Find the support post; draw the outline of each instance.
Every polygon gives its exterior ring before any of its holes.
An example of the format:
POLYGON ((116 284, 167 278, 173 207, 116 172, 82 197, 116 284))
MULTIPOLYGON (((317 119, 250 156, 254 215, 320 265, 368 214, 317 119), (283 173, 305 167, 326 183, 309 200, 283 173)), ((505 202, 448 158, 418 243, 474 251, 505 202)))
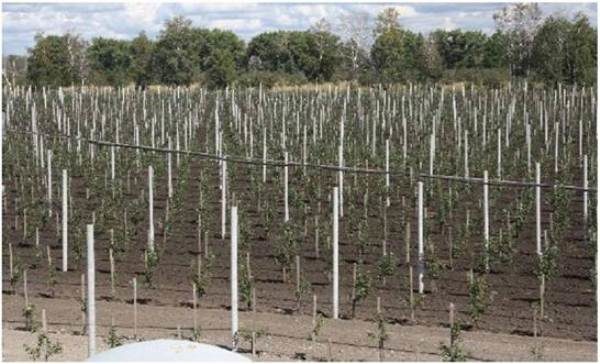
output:
POLYGON ((95 354, 96 344, 96 324, 95 301, 95 268, 94 245, 94 226, 91 224, 87 224, 87 266, 88 270, 87 275, 87 285, 88 295, 87 299, 88 331, 88 356, 91 356, 95 354))
POLYGON ((339 239, 338 232, 339 216, 338 199, 339 197, 338 192, 338 188, 334 186, 333 191, 333 258, 333 318, 338 320, 339 308, 339 276, 338 278, 339 270, 339 253, 338 249, 339 239))
POLYGON ((68 230, 68 208, 67 203, 68 197, 67 174, 67 170, 63 168, 62 173, 62 271, 67 273, 68 267, 68 236, 67 238, 68 230))
POLYGON ((238 337, 238 292, 237 271, 238 267, 237 263, 238 227, 238 221, 237 206, 232 206, 231 209, 231 324, 232 348, 234 351, 237 349, 238 337))

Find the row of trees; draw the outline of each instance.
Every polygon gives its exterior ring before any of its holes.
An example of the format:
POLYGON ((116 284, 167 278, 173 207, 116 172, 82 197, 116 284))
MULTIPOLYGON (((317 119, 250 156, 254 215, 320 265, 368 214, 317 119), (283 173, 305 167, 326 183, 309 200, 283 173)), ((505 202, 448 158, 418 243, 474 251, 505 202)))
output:
POLYGON ((35 85, 59 86, 82 82, 116 86, 132 83, 144 87, 150 84, 185 85, 198 81, 210 87, 222 87, 233 83, 252 84, 294 83, 351 80, 363 83, 380 82, 402 82, 412 80, 441 80, 452 71, 468 69, 470 74, 494 71, 506 78, 510 76, 536 77, 545 81, 588 84, 596 82, 596 31, 582 13, 571 19, 561 16, 549 16, 544 21, 536 3, 509 5, 493 16, 498 30, 490 36, 478 31, 437 30, 427 35, 412 32, 402 27, 399 21, 400 15, 394 8, 384 9, 373 22, 366 12, 345 15, 336 26, 323 19, 304 31, 276 31, 259 34, 246 44, 230 31, 194 27, 189 19, 178 17, 168 20, 156 40, 149 39, 143 32, 130 41, 95 37, 90 44, 73 34, 37 36, 35 46, 29 50, 25 81, 35 85))

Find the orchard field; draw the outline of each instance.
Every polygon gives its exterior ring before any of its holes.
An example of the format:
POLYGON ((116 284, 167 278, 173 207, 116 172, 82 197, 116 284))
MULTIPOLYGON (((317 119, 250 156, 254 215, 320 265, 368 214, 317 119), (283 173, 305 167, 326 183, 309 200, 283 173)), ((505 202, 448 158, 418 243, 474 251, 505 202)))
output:
MULTIPOLYGON (((63 352, 49 358, 84 359, 72 353, 73 347, 85 347, 86 314, 93 311, 99 348, 135 340, 175 336, 237 348, 259 360, 436 360, 443 359, 510 360, 595 360, 597 341, 596 260, 596 108, 596 89, 558 85, 555 89, 520 83, 493 89, 461 84, 447 86, 418 84, 365 88, 326 86, 280 89, 240 88, 212 91, 200 88, 153 88, 143 91, 131 88, 3 89, 3 344, 50 335, 45 353, 57 337, 63 352), (240 322, 232 343, 231 314, 232 240, 237 247, 237 287, 240 322), (87 225, 92 225, 95 309, 90 310, 87 225), (238 222, 233 235, 231 220, 235 214, 238 222), (503 341, 509 350, 494 345, 503 341)), ((13 345, 4 355, 12 360, 33 358, 22 345, 13 345)))

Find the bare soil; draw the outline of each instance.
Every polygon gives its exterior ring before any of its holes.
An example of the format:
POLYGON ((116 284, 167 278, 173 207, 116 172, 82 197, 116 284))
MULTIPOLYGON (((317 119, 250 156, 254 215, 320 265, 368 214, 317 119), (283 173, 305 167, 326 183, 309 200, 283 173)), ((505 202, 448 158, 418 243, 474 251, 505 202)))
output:
MULTIPOLYGON (((534 215, 527 219, 525 230, 517 240, 516 252, 512 265, 494 267, 487 278, 490 289, 491 304, 475 327, 468 315, 468 289, 466 273, 472 265, 472 256, 466 253, 480 249, 482 237, 473 237, 473 246, 433 283, 426 279, 426 294, 416 313, 416 323, 410 323, 408 267, 403 258, 405 254, 402 218, 412 221, 413 241, 416 234, 416 218, 412 202, 414 186, 399 182, 398 192, 392 194, 392 205, 388 214, 388 250, 400 258, 396 274, 383 284, 377 284, 372 294, 358 305, 355 319, 350 319, 352 280, 352 265, 356 260, 356 244, 346 231, 347 217, 341 220, 340 256, 340 289, 341 321, 327 321, 323 338, 331 338, 334 344, 334 358, 338 360, 376 360, 375 343, 368 343, 367 331, 373 330, 376 296, 380 297, 385 318, 391 325, 390 360, 438 360, 440 342, 447 339, 448 303, 453 302, 457 308, 457 319, 463 323, 466 348, 472 352, 473 359, 530 360, 533 331, 532 306, 539 299, 539 281, 533 273, 536 260, 535 248, 534 215), (401 211, 400 200, 403 195, 407 200, 406 211, 401 211)), ((594 287, 589 275, 594 263, 592 252, 584 245, 580 195, 572 200, 571 225, 566 242, 561 242, 557 276, 547 284, 546 317, 540 324, 550 359, 557 360, 595 360, 597 333, 597 312, 594 287)), ((255 204, 244 212, 252 229, 250 246, 252 271, 257 291, 257 313, 242 312, 242 325, 266 325, 268 336, 261 340, 261 359, 294 359, 299 352, 314 360, 327 359, 325 343, 314 344, 305 340, 310 330, 311 293, 303 297, 299 313, 296 309, 294 273, 290 272, 288 281, 283 283, 281 269, 274 261, 273 240, 265 238, 260 214, 255 204)), ((175 224, 174 233, 162 245, 162 230, 158 227, 156 239, 161 257, 152 288, 138 284, 141 335, 145 338, 173 335, 177 325, 190 328, 192 291, 189 277, 194 270, 189 265, 198 255, 196 224, 198 162, 193 162, 189 189, 185 196, 183 219, 175 224)), ((71 264, 68 273, 56 272, 57 285, 49 290, 45 254, 40 265, 35 267, 35 248, 32 239, 22 239, 22 229, 14 227, 14 210, 4 210, 3 279, 3 316, 6 359, 22 359, 19 348, 10 349, 14 344, 31 337, 15 329, 20 325, 22 302, 22 281, 18 286, 18 296, 9 291, 7 241, 13 242, 14 254, 28 266, 29 294, 37 309, 46 308, 52 329, 65 341, 78 342, 81 338, 69 333, 80 329, 81 313, 77 299, 80 295, 80 280, 86 260, 71 264)), ((117 283, 116 296, 111 298, 108 251, 109 238, 107 230, 96 233, 96 290, 99 308, 98 321, 107 326, 112 315, 125 333, 131 324, 132 277, 143 274, 147 220, 138 222, 135 243, 116 263, 117 283)), ((209 250, 217 256, 206 295, 199 302, 205 341, 227 345, 228 330, 227 311, 230 305, 229 286, 229 240, 220 240, 220 207, 217 170, 214 163, 209 163, 212 172, 207 183, 212 189, 208 207, 215 214, 209 223, 209 250)), ((331 317, 331 284, 327 273, 328 257, 315 257, 312 219, 308 219, 308 233, 302 247, 302 276, 312 283, 312 290, 318 297, 318 307, 325 317, 331 317)), ((365 257, 366 265, 372 273, 381 254, 382 216, 374 196, 369 213, 369 235, 373 243, 365 257)), ((41 232, 41 246, 50 245, 56 267, 61 267, 60 240, 52 221, 41 232)), ((247 171, 240 166, 231 169, 231 189, 238 197, 250 192, 247 171)), ((99 202, 93 197, 86 202, 84 181, 76 175, 73 179, 73 199, 86 204, 86 212, 99 209, 99 202)), ((166 180, 159 176, 155 193, 155 215, 158 222, 163 217, 166 200, 166 180)), ((438 239, 435 252, 443 259, 448 256, 448 247, 439 226, 432 226, 432 239, 438 239)), ((283 220, 282 191, 274 188, 263 195, 277 202, 276 221, 283 220)), ((476 191, 461 200, 461 211, 469 207, 474 215, 479 211, 476 191)), ((124 198, 135 198, 146 185, 142 174, 124 198)), ((8 202, 17 195, 16 187, 9 183, 7 187, 8 202)), ((322 185, 327 192, 335 177, 329 174, 322 185)), ((544 205, 544 229, 548 228, 549 207, 544 205)), ((293 188, 303 188, 301 179, 290 178, 293 188)), ((507 191, 504 204, 510 202, 516 193, 507 191)), ((323 210, 330 210, 325 193, 322 199, 323 210)), ((316 197, 310 201, 310 211, 316 211, 316 197)), ((73 360, 85 357, 74 352, 67 357, 73 360)), ((416 244, 411 245, 412 262, 416 258, 416 244)), ((346 201, 359 200, 360 196, 347 195, 346 201)), ((492 214, 492 228, 500 217, 492 214)), ((346 183, 353 183, 350 175, 346 183)))
MULTIPOLYGON (((265 361, 298 360, 323 361, 331 359, 339 361, 378 361, 378 350, 375 342, 367 336, 369 332, 375 332, 375 323, 361 320, 337 320, 327 319, 315 343, 310 340, 311 317, 306 315, 284 315, 273 313, 241 312, 240 317, 240 329, 247 331, 267 332, 257 339, 255 360, 265 361), (331 358, 329 352, 328 339, 331 339, 331 358)), ((597 343, 550 338, 535 339, 518 335, 497 334, 476 330, 461 334, 461 345, 470 360, 530 361, 537 359, 564 361, 596 361, 597 343), (536 344, 542 346, 542 356, 535 358, 531 351, 536 344)), ((384 360, 397 361, 440 361, 440 344, 449 342, 449 332, 448 328, 392 324, 387 326, 389 339, 385 344, 384 360)), ((33 302, 38 307, 46 307, 51 340, 61 342, 64 352, 50 359, 65 361, 84 360, 87 356, 87 336, 80 335, 81 324, 78 312, 79 304, 73 299, 34 298, 33 302)), ((193 313, 191 308, 140 305, 138 315, 138 341, 177 336, 177 325, 181 327, 182 337, 190 337, 193 313)), ((20 316, 20 308, 24 304, 23 297, 4 294, 3 360, 8 361, 29 361, 22 344, 32 345, 36 335, 22 330, 24 322, 20 316)), ((117 334, 133 340, 133 305, 119 302, 99 301, 97 307, 97 350, 102 351, 108 348, 105 342, 111 319, 114 318, 117 334)), ((226 310, 200 308, 197 313, 202 342, 230 348, 230 312, 226 310)), ((239 351, 252 358, 249 342, 242 339, 239 351)))

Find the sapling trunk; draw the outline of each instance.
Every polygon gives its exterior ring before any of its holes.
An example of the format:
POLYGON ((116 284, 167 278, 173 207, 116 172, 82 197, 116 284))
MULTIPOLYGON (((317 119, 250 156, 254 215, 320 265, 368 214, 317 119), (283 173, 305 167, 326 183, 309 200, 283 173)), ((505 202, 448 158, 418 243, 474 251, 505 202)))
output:
POLYGON ((12 281, 14 276, 13 263, 13 253, 12 244, 10 243, 8 244, 9 248, 9 276, 12 283, 12 281))
POLYGON ((314 239, 315 247, 315 255, 318 260, 319 258, 319 230, 320 232, 319 225, 319 215, 315 215, 314 220, 315 218, 315 241, 314 239))
POLYGON ((338 244, 339 240, 338 231, 339 218, 338 213, 339 213, 338 204, 338 188, 334 186, 333 191, 333 257, 333 318, 336 319, 338 318, 339 306, 338 308, 339 292, 338 294, 339 285, 338 268, 339 270, 338 261, 339 257, 338 252, 338 244))
POLYGON ((192 300, 193 320, 193 328, 194 332, 197 332, 197 308, 196 310, 197 304, 197 287, 195 283, 192 283, 192 300))
POLYGON ((313 293, 312 317, 312 325, 313 329, 311 332, 311 341, 315 342, 316 340, 316 331, 315 333, 317 326, 317 295, 313 293))
POLYGON ((238 265, 238 217, 237 206, 231 206, 231 283, 231 324, 232 346, 233 351, 237 351, 238 341, 238 279, 237 275, 238 265))
POLYGON ((137 338, 137 280, 135 276, 132 281, 133 287, 133 327, 134 335, 133 333, 134 338, 137 338))
POLYGON ((62 230, 62 271, 67 273, 68 267, 68 242, 67 238, 68 230, 68 211, 67 200, 68 196, 67 175, 67 170, 63 168, 62 173, 62 230))
POLYGON ((204 254, 205 258, 209 258, 209 239, 208 241, 209 232, 207 229, 204 233, 204 254))
POLYGON ((423 223, 424 217, 423 204, 423 182, 419 180, 418 185, 418 284, 419 294, 424 294, 424 284, 423 280, 424 274, 424 257, 423 234, 423 223))
POLYGON ((411 313, 411 322, 415 323, 415 310, 414 297, 413 276, 413 270, 412 266, 409 266, 409 302, 411 313))
POLYGON ((352 318, 356 317, 355 316, 356 307, 357 301, 356 291, 357 277, 357 262, 353 263, 353 274, 352 295, 352 318))
POLYGON ((111 295, 114 299, 115 295, 115 265, 113 253, 113 249, 111 247, 109 250, 110 270, 111 290, 111 295))
POLYGON ((87 305, 88 325, 88 356, 91 356, 95 354, 96 344, 96 323, 95 300, 95 268, 94 245, 94 225, 88 223, 87 228, 87 254, 88 266, 87 279, 88 283, 87 287, 88 291, 87 305))
POLYGON ((28 293, 27 280, 27 272, 26 268, 23 272, 23 287, 24 295, 25 307, 28 307, 29 305, 28 293))
POLYGON ((81 311, 82 319, 82 327, 81 334, 82 336, 86 334, 87 332, 87 304, 86 300, 85 281, 86 280, 85 273, 82 273, 81 276, 80 288, 81 302, 82 307, 81 311))
POLYGON ((408 264, 410 263, 410 250, 411 230, 411 226, 410 222, 406 222, 405 229, 405 263, 408 264))
POLYGON ((455 343, 454 327, 455 323, 455 311, 454 313, 455 308, 453 303, 449 303, 449 316, 450 336, 450 347, 454 347, 455 343))

